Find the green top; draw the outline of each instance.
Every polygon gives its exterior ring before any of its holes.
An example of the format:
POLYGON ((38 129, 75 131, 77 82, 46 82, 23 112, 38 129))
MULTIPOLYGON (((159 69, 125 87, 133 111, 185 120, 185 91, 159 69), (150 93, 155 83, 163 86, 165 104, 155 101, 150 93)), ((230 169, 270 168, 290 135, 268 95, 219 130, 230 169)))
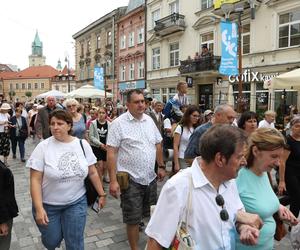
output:
POLYGON ((273 214, 279 210, 279 201, 273 190, 271 186, 266 171, 260 177, 253 173, 250 169, 242 168, 239 172, 238 176, 236 180, 239 193, 242 202, 247 212, 252 213, 258 214, 263 221, 264 224, 260 231, 259 240, 258 244, 255 246, 248 246, 241 244, 237 235, 236 240, 236 249, 239 250, 255 249, 256 250, 272 250, 274 243, 274 235, 276 226, 275 222, 273 218, 273 214))

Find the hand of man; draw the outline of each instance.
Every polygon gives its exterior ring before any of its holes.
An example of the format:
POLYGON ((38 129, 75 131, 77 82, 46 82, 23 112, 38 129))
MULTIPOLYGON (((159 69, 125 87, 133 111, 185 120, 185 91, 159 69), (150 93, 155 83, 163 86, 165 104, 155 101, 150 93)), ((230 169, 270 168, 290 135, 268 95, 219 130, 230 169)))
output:
POLYGON ((8 229, 9 231, 8 226, 6 223, 2 223, 1 225, 0 223, 0 236, 7 236, 8 234, 8 229))
POLYGON ((280 219, 291 224, 292 226, 293 224, 293 226, 298 224, 298 220, 297 219, 289 209, 282 205, 280 205, 278 213, 280 219))
POLYGON ((117 181, 111 181, 109 186, 110 190, 110 193, 113 197, 118 198, 120 194, 120 187, 117 181))
POLYGON ((159 181, 163 181, 166 174, 166 170, 162 168, 158 168, 158 175, 157 173, 158 179, 159 181))
POLYGON ((262 225, 263 227, 263 222, 259 216, 260 215, 248 213, 241 210, 237 212, 237 217, 236 221, 239 223, 248 225, 252 227, 254 227, 258 229, 261 229, 262 225))
POLYGON ((239 226, 240 238, 240 240, 243 244, 248 245, 255 245, 258 243, 259 233, 260 233, 258 229, 244 224, 239 226))

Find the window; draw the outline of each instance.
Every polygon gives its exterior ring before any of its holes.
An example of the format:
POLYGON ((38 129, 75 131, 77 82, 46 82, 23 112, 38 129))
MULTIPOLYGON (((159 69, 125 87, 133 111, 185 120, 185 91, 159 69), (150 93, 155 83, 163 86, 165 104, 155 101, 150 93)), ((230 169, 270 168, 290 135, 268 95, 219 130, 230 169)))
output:
POLYGON ((214 47, 214 34, 213 32, 209 32, 211 33, 202 34, 200 38, 201 43, 200 50, 200 52, 203 45, 207 45, 207 47, 209 50, 209 51, 213 53, 214 47))
POLYGON ((83 58, 84 54, 84 44, 82 43, 80 44, 81 50, 81 55, 83 58))
POLYGON ((31 83, 28 83, 28 89, 32 89, 31 83))
POLYGON ((169 4, 169 13, 171 14, 175 13, 179 13, 179 0, 177 0, 169 4))
POLYGON ((201 10, 204 10, 212 7, 213 3, 213 0, 201 0, 201 10))
POLYGON ((25 83, 22 83, 22 88, 23 90, 27 88, 26 87, 25 83))
POLYGON ((128 47, 133 47, 134 45, 134 32, 130 32, 129 34, 128 41, 128 47))
POLYGON ((125 35, 121 35, 120 44, 120 49, 125 49, 126 47, 126 36, 125 35))
POLYGON ((97 35, 97 39, 96 43, 97 45, 97 49, 100 49, 101 44, 100 46, 101 39, 100 35, 97 35))
POLYGON ((107 45, 113 44, 112 43, 112 33, 113 32, 109 31, 107 33, 107 45))
POLYGON ((245 54, 249 54, 250 52, 250 24, 246 24, 242 26, 242 36, 241 34, 242 42, 242 53, 245 54))
POLYGON ((125 81, 125 71, 126 69, 124 64, 120 65, 120 79, 121 81, 125 81))
POLYGON ((131 63, 129 66, 129 80, 133 80, 134 78, 134 63, 131 63))
POLYGON ((84 80, 84 68, 81 68, 80 75, 80 80, 84 80))
POLYGON ((55 88, 58 92, 59 90, 59 85, 56 85, 55 88))
POLYGON ((152 28, 154 28, 156 24, 155 25, 155 21, 159 20, 160 18, 160 9, 158 9, 152 12, 152 28))
POLYGON ((89 39, 87 42, 87 53, 90 53, 91 49, 91 43, 89 39))
POLYGON ((86 66, 87 74, 87 79, 91 78, 90 77, 90 66, 86 66))
POLYGON ((16 90, 19 89, 19 83, 16 83, 16 90))
POLYGON ((177 66, 179 65, 179 44, 178 42, 176 43, 170 44, 169 49, 170 47, 170 67, 177 66))
POLYGON ((38 89, 38 83, 34 83, 34 89, 38 89))
POLYGON ((39 85, 41 85, 41 89, 44 89, 44 83, 43 82, 39 85))
POLYGON ((137 43, 139 44, 144 42, 144 28, 142 27, 138 29, 138 39, 137 43))
POLYGON ((144 78, 144 61, 140 61, 139 63, 138 61, 138 78, 144 78))
POLYGON ((14 84, 10 83, 10 91, 14 90, 13 89, 13 85, 14 84))
POLYGON ((107 76, 111 76, 111 65, 112 67, 111 63, 111 59, 109 57, 106 61, 106 69, 105 67, 106 70, 105 75, 107 76))
POLYGON ((160 69, 160 48, 155 48, 153 49, 152 50, 152 68, 153 70, 158 69, 160 69))
POLYGON ((300 10, 296 10, 279 16, 279 48, 289 47, 293 46, 300 45, 300 10))

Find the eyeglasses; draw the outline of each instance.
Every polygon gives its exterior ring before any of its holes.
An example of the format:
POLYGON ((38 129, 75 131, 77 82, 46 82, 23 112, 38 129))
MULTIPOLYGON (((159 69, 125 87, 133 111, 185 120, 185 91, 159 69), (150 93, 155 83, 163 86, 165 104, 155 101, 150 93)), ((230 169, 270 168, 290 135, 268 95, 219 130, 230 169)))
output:
POLYGON ((73 105, 67 105, 67 108, 76 107, 76 104, 71 104, 73 105))
POLYGON ((229 217, 228 211, 224 207, 225 202, 223 196, 219 194, 218 194, 215 199, 218 206, 219 206, 223 209, 220 212, 220 217, 222 221, 228 221, 229 217))

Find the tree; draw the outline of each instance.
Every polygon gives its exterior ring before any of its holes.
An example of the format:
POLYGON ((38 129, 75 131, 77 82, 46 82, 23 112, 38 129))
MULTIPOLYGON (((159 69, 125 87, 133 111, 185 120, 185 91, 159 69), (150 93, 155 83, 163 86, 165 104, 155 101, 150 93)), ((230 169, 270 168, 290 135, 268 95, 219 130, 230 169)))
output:
POLYGON ((28 99, 29 98, 32 96, 32 92, 28 91, 25 93, 25 95, 28 99))
POLYGON ((9 94, 8 92, 10 99, 10 101, 12 101, 12 97, 16 95, 15 91, 11 90, 10 92, 9 90, 9 94))

